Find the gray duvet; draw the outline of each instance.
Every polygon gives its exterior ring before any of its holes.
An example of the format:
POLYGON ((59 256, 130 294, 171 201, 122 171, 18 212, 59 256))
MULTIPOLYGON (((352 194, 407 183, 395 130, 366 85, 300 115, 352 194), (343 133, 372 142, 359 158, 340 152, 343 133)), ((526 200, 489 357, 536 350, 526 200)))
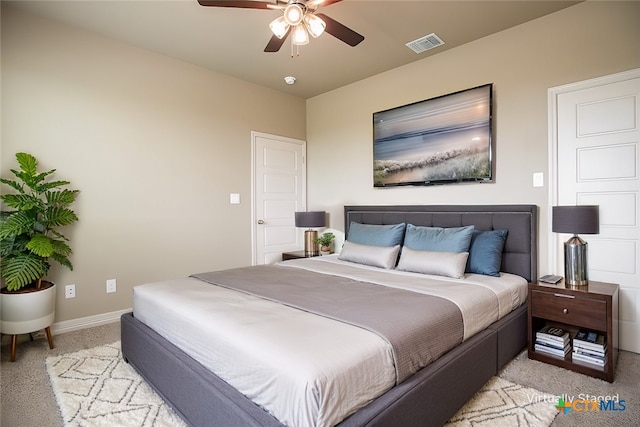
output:
POLYGON ((264 265, 196 274, 192 276, 206 282, 247 293, 360 327, 376 333, 392 345, 396 373, 396 384, 401 382, 461 342, 464 331, 462 314, 455 304, 444 298, 397 289, 342 277, 273 265, 264 265))

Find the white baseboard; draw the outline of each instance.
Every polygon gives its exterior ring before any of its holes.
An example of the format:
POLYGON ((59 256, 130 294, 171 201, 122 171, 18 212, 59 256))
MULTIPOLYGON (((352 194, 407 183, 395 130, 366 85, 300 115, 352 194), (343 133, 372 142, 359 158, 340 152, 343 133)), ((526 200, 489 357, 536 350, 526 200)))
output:
POLYGON ((51 331, 54 336, 55 335, 78 330, 113 323, 119 321, 122 314, 127 313, 132 311, 132 308, 96 315, 65 321, 57 322, 51 325, 51 331))

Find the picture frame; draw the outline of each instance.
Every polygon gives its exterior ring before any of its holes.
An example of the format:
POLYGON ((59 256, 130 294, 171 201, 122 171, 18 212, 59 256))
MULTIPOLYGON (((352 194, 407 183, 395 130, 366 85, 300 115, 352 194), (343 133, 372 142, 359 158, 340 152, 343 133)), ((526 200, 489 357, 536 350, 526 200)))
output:
POLYGON ((493 83, 484 85, 390 109, 373 113, 373 167, 374 187, 390 187, 410 185, 430 185, 472 182, 493 182, 493 137, 493 83))

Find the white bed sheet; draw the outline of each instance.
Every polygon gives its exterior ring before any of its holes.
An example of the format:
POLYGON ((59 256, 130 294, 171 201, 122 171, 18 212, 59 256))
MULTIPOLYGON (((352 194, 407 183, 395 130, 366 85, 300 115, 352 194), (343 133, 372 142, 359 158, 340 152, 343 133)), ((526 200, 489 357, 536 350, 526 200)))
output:
MULTIPOLYGON (((391 348, 384 339, 369 331, 253 296, 209 284, 194 278, 184 278, 135 286, 133 302, 134 316, 195 359, 287 425, 297 427, 334 425, 395 385, 395 372, 391 348)), ((470 274, 462 280, 402 272, 392 272, 342 261, 333 256, 287 261, 284 266, 346 276, 375 283, 432 294, 450 299, 460 307, 465 321, 465 339, 497 320, 522 303, 526 297, 526 280, 512 275, 503 275, 499 279, 470 274), (471 303, 484 300, 480 307, 471 303)))
POLYGON ((495 277, 477 274, 466 274, 463 279, 394 270, 388 270, 341 260, 335 255, 293 260, 281 263, 281 265, 305 269, 326 274, 335 274, 340 276, 422 293, 443 297, 456 304, 462 312, 464 324, 464 341, 506 315, 525 302, 527 295, 527 281, 520 276, 502 272, 499 277, 495 277))

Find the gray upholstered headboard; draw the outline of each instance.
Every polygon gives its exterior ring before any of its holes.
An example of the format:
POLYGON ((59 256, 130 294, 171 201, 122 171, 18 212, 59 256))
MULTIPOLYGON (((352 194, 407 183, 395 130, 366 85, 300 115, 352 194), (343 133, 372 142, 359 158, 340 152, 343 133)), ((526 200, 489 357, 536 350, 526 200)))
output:
POLYGON ((359 223, 384 225, 388 224, 407 223, 419 226, 456 227, 472 225, 478 230, 509 229, 504 251, 501 270, 522 276, 530 282, 537 280, 537 236, 537 205, 391 205, 389 206, 345 206, 345 234, 348 238, 349 226, 352 221, 359 223))

